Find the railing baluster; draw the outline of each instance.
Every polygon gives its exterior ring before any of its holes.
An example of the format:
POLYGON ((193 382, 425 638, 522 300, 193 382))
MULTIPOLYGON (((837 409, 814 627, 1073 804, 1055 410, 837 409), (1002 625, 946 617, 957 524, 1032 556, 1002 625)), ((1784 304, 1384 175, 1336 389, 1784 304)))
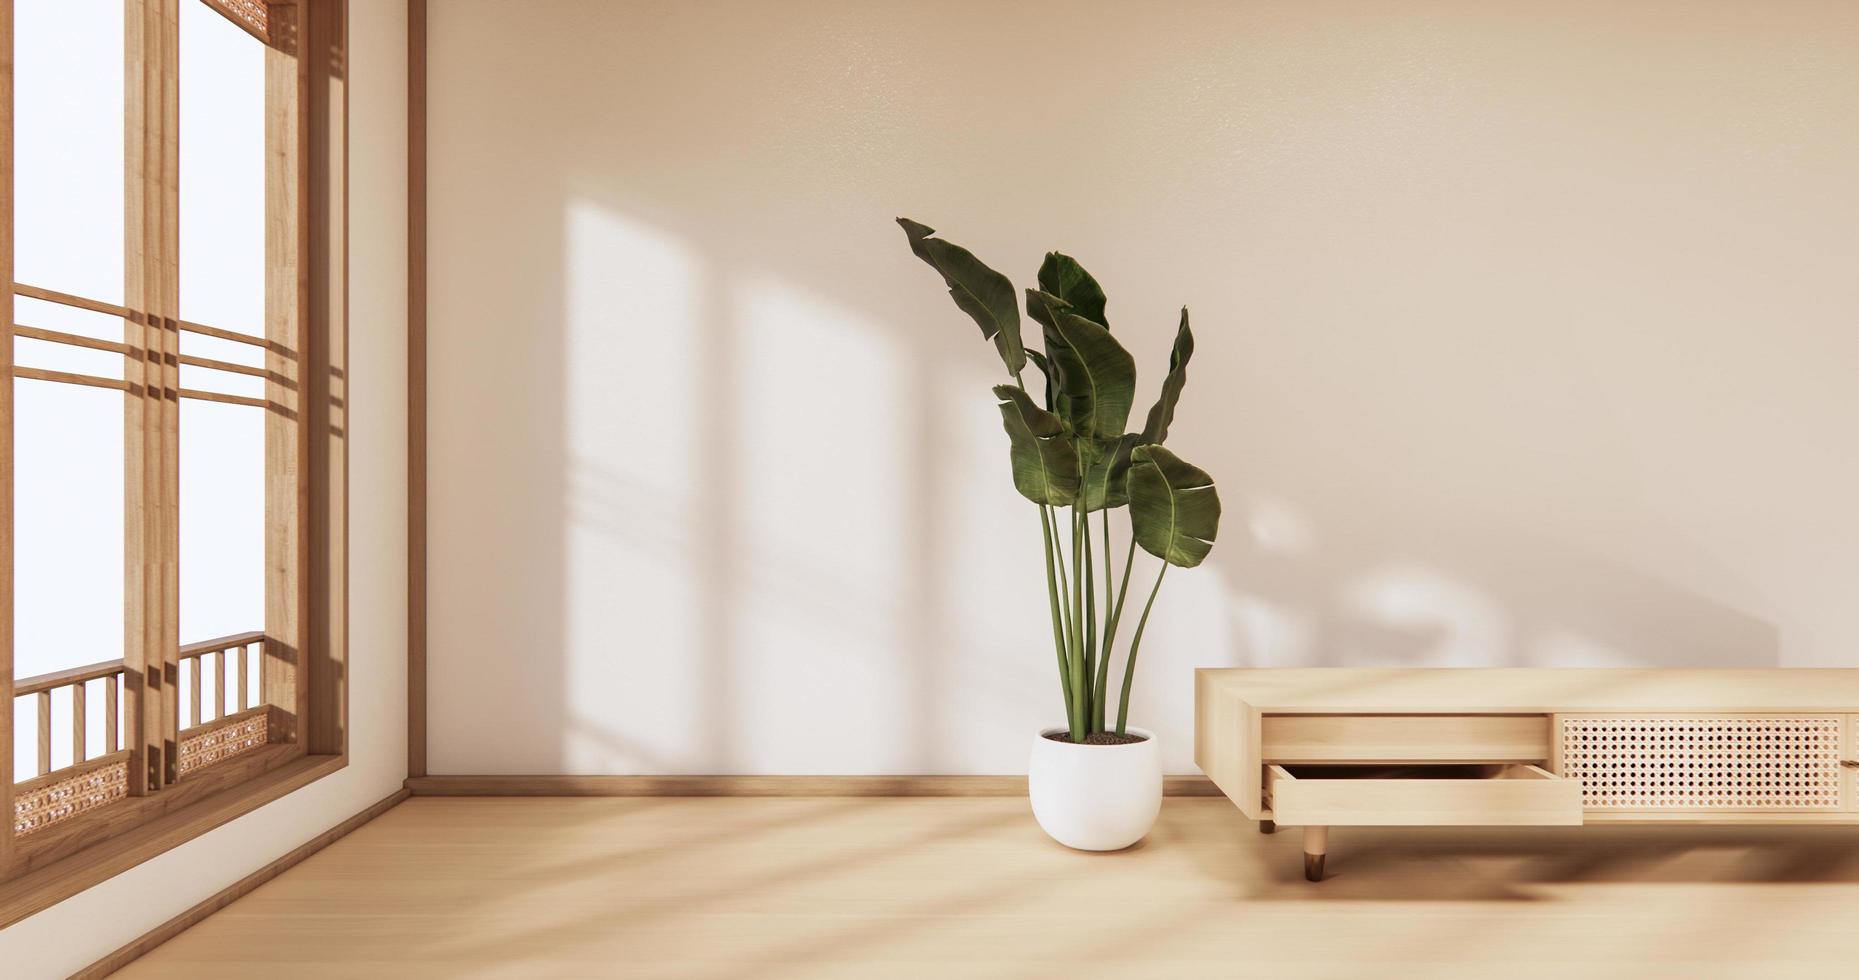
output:
POLYGON ((37 711, 38 759, 38 775, 44 775, 51 772, 51 692, 48 690, 37 692, 35 702, 37 711))
POLYGON ((215 652, 216 661, 214 715, 216 719, 226 716, 226 685, 227 653, 225 648, 215 652))
POLYGON ((73 709, 72 730, 73 753, 72 758, 73 765, 87 761, 87 712, 86 708, 87 692, 87 682, 80 682, 72 686, 73 709))
POLYGON ((105 677, 104 696, 105 719, 104 724, 104 754, 110 754, 118 750, 118 684, 122 675, 118 674, 105 677))
POLYGON ((189 659, 191 683, 189 702, 189 728, 196 727, 201 723, 201 656, 196 656, 189 659))
MULTIPOLYGON (((142 764, 135 754, 142 734, 136 730, 135 711, 125 660, 116 659, 15 679, 11 692, 17 710, 24 711, 24 700, 30 697, 37 716, 36 737, 36 772, 15 772, 14 783, 49 777, 54 781, 121 752, 131 768, 142 764), (55 767, 54 733, 65 723, 52 724, 54 693, 69 688, 71 697, 70 758, 55 767), (101 705, 88 686, 91 681, 102 682, 101 705), (96 734, 91 732, 92 716, 98 710, 104 714, 96 734)), ((262 685, 266 670, 263 632, 256 631, 185 644, 169 662, 173 671, 162 684, 170 726, 193 732, 225 726, 229 717, 263 704, 262 685), (178 703, 176 682, 190 685, 184 710, 178 703), (237 695, 229 699, 227 688, 237 683, 237 695), (208 669, 214 673, 211 689, 205 682, 208 669), (237 659, 236 670, 227 660, 237 659), (203 706, 211 698, 211 711, 203 706)))

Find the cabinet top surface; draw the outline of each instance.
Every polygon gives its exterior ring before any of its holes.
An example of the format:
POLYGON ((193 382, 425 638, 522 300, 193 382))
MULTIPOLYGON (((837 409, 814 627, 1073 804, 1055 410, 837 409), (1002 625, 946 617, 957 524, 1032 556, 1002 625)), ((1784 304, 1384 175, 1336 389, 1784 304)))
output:
POLYGON ((1262 713, 1489 713, 1761 711, 1859 712, 1859 669, 1803 668, 1701 669, 1442 668, 1200 668, 1196 680, 1205 693, 1236 699, 1262 713))

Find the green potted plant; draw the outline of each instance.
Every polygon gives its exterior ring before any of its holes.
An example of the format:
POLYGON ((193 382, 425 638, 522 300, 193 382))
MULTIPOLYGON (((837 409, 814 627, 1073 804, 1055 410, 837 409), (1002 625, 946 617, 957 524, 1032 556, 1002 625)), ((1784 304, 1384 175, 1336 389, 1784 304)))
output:
POLYGON ((1036 508, 1041 523, 1050 621, 1066 722, 1036 734, 1029 765, 1029 790, 1036 818, 1049 835, 1070 847, 1114 851, 1146 836, 1160 808, 1162 783, 1160 757, 1154 733, 1126 724, 1136 660, 1145 628, 1169 566, 1193 567, 1204 561, 1216 537, 1221 505, 1211 476, 1164 448, 1194 348, 1188 313, 1184 306, 1160 394, 1139 431, 1126 431, 1137 385, 1134 360, 1111 333, 1103 289, 1077 261, 1056 251, 1047 254, 1024 298, 1025 312, 1040 326, 1044 351, 1028 350, 1021 339, 1020 296, 1010 280, 919 222, 898 218, 913 253, 940 275, 957 307, 974 321, 998 352, 1011 382, 993 387, 1008 439, 1013 484, 1036 508), (1108 722, 1112 661, 1138 545, 1162 561, 1129 641, 1113 725, 1108 722), (1110 513, 1127 507, 1131 536, 1119 570, 1112 548, 1110 513), (1029 361, 1042 381, 1036 393, 1024 384, 1029 361))

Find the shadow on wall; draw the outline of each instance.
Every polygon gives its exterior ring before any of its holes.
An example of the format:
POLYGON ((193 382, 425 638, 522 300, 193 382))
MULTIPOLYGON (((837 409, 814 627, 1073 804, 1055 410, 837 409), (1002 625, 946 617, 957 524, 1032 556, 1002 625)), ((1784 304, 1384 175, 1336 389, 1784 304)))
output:
POLYGON ((565 404, 563 591, 568 732, 560 765, 570 771, 858 772, 875 763, 903 771, 935 770, 925 741, 937 682, 936 629, 939 506, 948 486, 946 462, 933 446, 932 360, 909 353, 875 324, 787 283, 756 274, 752 257, 697 250, 658 221, 646 222, 578 187, 563 208, 567 282, 562 397, 565 404))
POLYGON ((1236 523, 1250 533, 1250 540, 1224 553, 1235 586, 1230 611, 1239 640, 1239 663, 1255 666, 1770 667, 1779 665, 1779 632, 1771 623, 1671 582, 1526 529, 1502 526, 1475 515, 1424 515, 1408 512, 1374 526, 1335 515, 1329 521, 1269 495, 1241 496, 1236 523))
MULTIPOLYGON (((930 282, 904 300, 843 283, 818 292, 820 270, 836 266, 771 230, 723 235, 680 216, 640 215, 615 196, 576 186, 562 211, 567 300, 562 326, 560 503, 536 502, 561 517, 562 698, 550 717, 570 719, 560 757, 530 764, 573 772, 725 772, 806 773, 1018 771, 1026 735, 1054 716, 1034 513, 1012 494, 988 388, 991 359, 930 282)), ((1228 514, 1222 544, 1205 570, 1170 581, 1147 644, 1132 717, 1164 733, 1171 771, 1191 771, 1191 667, 1208 665, 1673 666, 1774 665, 1779 641, 1773 626, 1708 598, 1540 534, 1463 514, 1444 516, 1412 509, 1378 522, 1271 497, 1248 484, 1248 445, 1201 432, 1189 452, 1225 479, 1228 514)), ((862 249, 903 251, 881 215, 862 249)), ((1166 340, 1137 333, 1129 342, 1147 366, 1166 340)), ((1140 595, 1155 565, 1141 552, 1132 590, 1140 595)), ((1244 342, 1230 334, 1206 345, 1216 352, 1244 342)), ((1119 562, 1127 532, 1112 533, 1119 562)))
MULTIPOLYGON (((821 5, 813 21, 780 4, 580 5, 570 19, 484 2, 434 18, 433 174, 433 651, 434 758, 435 772, 1023 773, 1027 738, 1059 715, 1036 513, 1013 493, 989 386, 1002 380, 993 354, 906 248, 893 217, 924 219, 1024 284, 1047 246, 1071 250, 1107 284, 1112 325, 1140 365, 1139 407, 1152 399, 1181 303, 1193 307, 1199 346, 1171 444, 1221 481, 1226 527, 1207 567, 1168 578, 1146 636, 1131 721, 1160 731, 1168 770, 1191 773, 1192 667, 1228 665, 1770 665, 1810 653, 1839 648, 1847 547, 1847 523, 1779 514, 1836 515, 1856 476, 1819 449, 1850 427, 1842 210, 1818 154, 1752 159, 1721 134, 1764 129, 1850 79, 1837 48, 1802 50, 1786 20, 1739 13, 1681 59, 1657 19, 1529 9, 1460 17, 1273 5, 1099 6, 1055 21, 1041 5, 821 5), (1721 55, 1787 63, 1786 77, 1724 76, 1721 55), (1669 85, 1646 86, 1645 39, 1658 40, 1669 85), (1668 165, 1673 147, 1695 149, 1682 173, 1668 165), (1590 66, 1571 93, 1570 58, 1590 66)), ((1130 591, 1145 594, 1155 560, 1139 553, 1130 591)))

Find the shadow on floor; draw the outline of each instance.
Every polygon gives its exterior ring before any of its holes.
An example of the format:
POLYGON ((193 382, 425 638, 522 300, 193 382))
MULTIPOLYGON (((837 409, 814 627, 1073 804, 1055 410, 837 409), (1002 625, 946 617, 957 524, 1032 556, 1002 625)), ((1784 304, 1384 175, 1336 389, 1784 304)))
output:
POLYGON ((1695 827, 1654 825, 1533 828, 1336 828, 1331 832, 1326 880, 1315 885, 1303 879, 1299 828, 1283 828, 1269 837, 1246 828, 1270 854, 1253 856, 1266 862, 1263 875, 1232 873, 1236 885, 1243 877, 1249 898, 1294 901, 1552 901, 1565 887, 1616 884, 1859 884, 1859 856, 1850 827, 1695 827))

